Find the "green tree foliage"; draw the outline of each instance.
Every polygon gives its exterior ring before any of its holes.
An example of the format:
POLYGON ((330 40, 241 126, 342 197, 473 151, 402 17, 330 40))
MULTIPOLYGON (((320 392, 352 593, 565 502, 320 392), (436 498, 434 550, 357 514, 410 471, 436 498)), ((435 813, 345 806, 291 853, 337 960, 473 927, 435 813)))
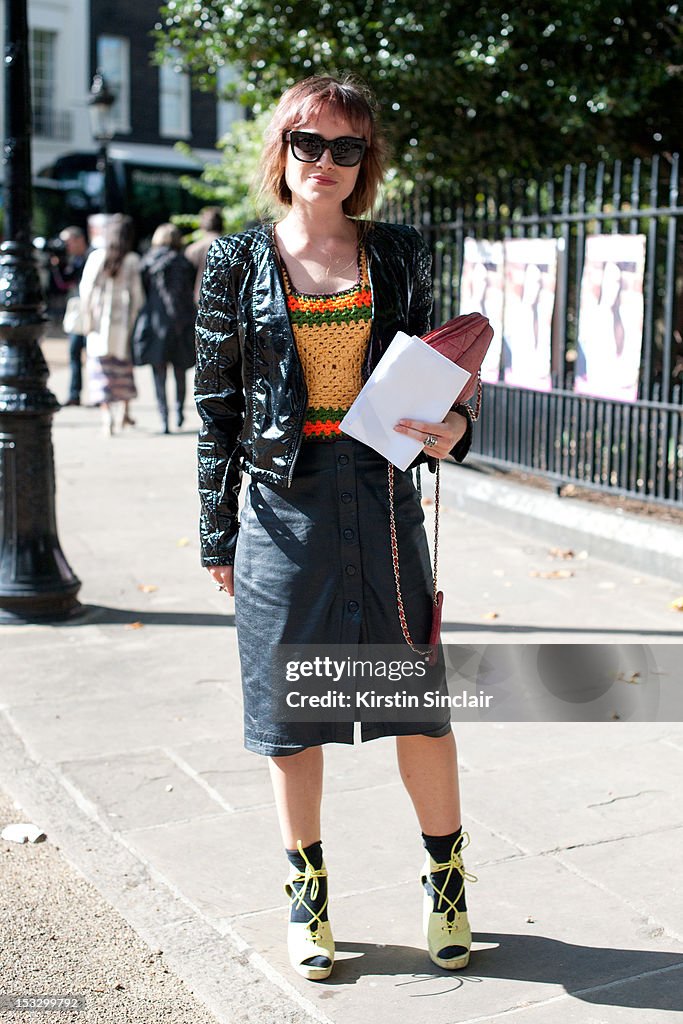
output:
MULTIPOLYGON (((248 223, 259 218, 254 199, 254 184, 263 142, 263 135, 272 110, 267 109, 254 119, 236 121, 230 131, 216 144, 222 152, 221 162, 205 164, 201 179, 186 176, 182 181, 183 186, 207 205, 222 206, 225 232, 239 231, 248 223)), ((173 220, 183 227, 195 227, 198 222, 197 216, 176 216, 173 220)), ((194 156, 190 147, 183 143, 176 147, 190 157, 194 156)))
POLYGON ((229 94, 257 112, 264 109, 292 82, 315 72, 350 72, 360 75, 375 91, 401 173, 467 178, 499 169, 520 175, 561 168, 566 162, 676 151, 683 141, 683 20, 677 4, 648 0, 565 0, 537 7, 521 4, 391 0, 201 0, 170 0, 161 9, 156 55, 159 61, 172 58, 190 72, 200 88, 215 89, 218 69, 230 65, 237 76, 229 94))

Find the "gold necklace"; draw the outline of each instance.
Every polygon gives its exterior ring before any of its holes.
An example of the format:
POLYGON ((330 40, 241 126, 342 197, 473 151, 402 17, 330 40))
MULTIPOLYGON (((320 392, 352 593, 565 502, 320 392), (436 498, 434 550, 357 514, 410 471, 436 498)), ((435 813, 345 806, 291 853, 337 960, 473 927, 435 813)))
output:
MULTIPOLYGON (((342 274, 352 266, 357 263, 358 253, 356 252, 350 261, 347 262, 344 266, 340 267, 335 266, 333 271, 333 259, 331 254, 329 254, 328 259, 327 266, 325 270, 325 279, 327 280, 331 275, 338 276, 342 274)), ((324 266, 324 262, 320 261, 317 265, 324 266)))
MULTIPOLYGON (((335 267, 333 274, 337 276, 341 275, 353 265, 358 264, 359 256, 359 251, 357 250, 350 261, 340 268, 335 267)), ((332 254, 324 254, 328 260, 327 266, 325 270, 325 281, 328 281, 332 272, 332 254)), ((275 222, 272 226, 272 231, 273 241, 275 245, 276 251, 279 251, 275 230, 275 222)), ((304 259, 300 256, 294 256, 303 266, 304 259)), ((319 261, 316 266, 324 266, 324 261, 319 261)), ((284 263, 283 257, 281 256, 282 262, 284 263)))
MULTIPOLYGON (((339 276, 351 267, 357 264, 357 255, 356 253, 350 262, 349 262, 343 267, 339 269, 335 268, 334 272, 334 276, 339 276)), ((330 278, 331 264, 329 265, 326 271, 326 280, 330 278)))

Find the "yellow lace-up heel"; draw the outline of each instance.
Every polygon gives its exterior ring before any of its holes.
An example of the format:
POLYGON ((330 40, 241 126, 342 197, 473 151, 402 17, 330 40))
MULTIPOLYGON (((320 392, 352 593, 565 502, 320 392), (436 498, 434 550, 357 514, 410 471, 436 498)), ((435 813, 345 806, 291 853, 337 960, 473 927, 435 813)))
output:
POLYGON ((423 908, 423 929, 427 941, 430 960, 436 965, 447 970, 456 970, 466 967, 469 961, 472 938, 467 912, 458 910, 456 904, 463 893, 465 880, 472 883, 478 880, 476 876, 465 871, 461 855, 464 848, 470 844, 470 836, 466 833, 462 833, 462 844, 458 850, 459 841, 454 842, 449 861, 438 864, 428 853, 420 880, 425 890, 423 908), (454 871, 460 875, 461 884, 453 901, 444 894, 454 871), (446 872, 437 885, 434 876, 446 872), (434 906, 445 908, 436 913, 434 906))
POLYGON ((327 896, 322 906, 316 913, 307 900, 315 901, 319 891, 319 879, 327 877, 327 871, 323 862, 320 869, 315 869, 307 857, 299 840, 296 848, 306 864, 303 873, 291 864, 289 876, 284 886, 285 892, 290 900, 290 905, 298 909, 303 908, 309 913, 309 920, 304 923, 290 921, 288 927, 288 951, 291 964, 298 973, 308 980, 325 980, 331 973, 334 961, 335 949, 330 921, 320 919, 328 903, 327 896))

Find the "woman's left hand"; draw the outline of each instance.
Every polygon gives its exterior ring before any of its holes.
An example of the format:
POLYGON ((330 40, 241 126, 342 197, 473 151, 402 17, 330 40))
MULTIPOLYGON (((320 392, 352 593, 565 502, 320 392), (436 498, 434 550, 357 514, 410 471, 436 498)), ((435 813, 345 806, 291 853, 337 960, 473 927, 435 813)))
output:
POLYGON ((447 456, 452 449, 465 434, 467 427, 467 417, 455 411, 448 412, 443 422, 439 423, 431 423, 410 419, 400 419, 393 429, 399 432, 415 438, 423 443, 425 452, 432 457, 441 459, 447 456), (432 438, 437 439, 435 444, 425 445, 425 441, 432 438))

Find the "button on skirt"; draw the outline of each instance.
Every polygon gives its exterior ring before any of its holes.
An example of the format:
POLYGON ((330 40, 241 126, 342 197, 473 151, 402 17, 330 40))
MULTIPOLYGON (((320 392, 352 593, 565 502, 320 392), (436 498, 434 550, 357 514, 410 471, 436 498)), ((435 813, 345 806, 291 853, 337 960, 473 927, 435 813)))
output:
MULTIPOLYGON (((304 442, 296 462, 291 487, 273 485, 251 478, 242 512, 235 559, 235 612, 243 691, 245 748, 270 756, 288 755, 325 742, 353 743, 354 721, 282 722, 277 709, 282 706, 284 682, 282 673, 274 671, 279 645, 316 645, 324 657, 324 645, 393 644, 406 648, 399 620, 391 553, 386 459, 354 439, 345 438, 329 442, 304 442)), ((432 572, 421 503, 410 472, 395 471, 394 493, 402 596, 411 637, 416 644, 427 643, 432 619, 432 572)), ((390 735, 423 734, 443 737, 451 728, 448 708, 425 712, 426 721, 361 722, 361 740, 390 735)))

